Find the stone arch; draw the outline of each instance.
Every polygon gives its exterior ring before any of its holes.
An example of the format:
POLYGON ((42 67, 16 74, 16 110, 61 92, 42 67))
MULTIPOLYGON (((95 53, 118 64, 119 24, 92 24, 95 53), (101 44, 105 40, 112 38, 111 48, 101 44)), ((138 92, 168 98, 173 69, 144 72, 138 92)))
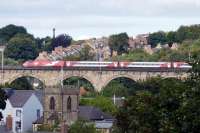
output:
POLYGON ((105 87, 113 80, 119 78, 127 78, 133 80, 135 82, 139 80, 141 79, 139 79, 133 75, 115 75, 111 77, 109 77, 106 81, 106 83, 105 81, 101 89, 105 87))
POLYGON ((28 84, 25 85, 27 90, 28 89, 29 89, 30 86, 32 90, 33 89, 46 89, 44 88, 45 84, 44 80, 43 80, 39 77, 35 75, 31 74, 17 74, 13 76, 9 78, 10 79, 6 82, 4 83, 8 83, 10 84, 19 82, 23 83, 23 81, 25 78, 28 84), (38 84, 35 84, 36 83, 38 84))
POLYGON ((44 79, 42 79, 38 76, 33 74, 17 74, 15 75, 9 79, 8 83, 11 83, 17 79, 23 77, 31 77, 35 78, 39 80, 44 84, 44 79))
POLYGON ((68 75, 63 77, 65 79, 63 80, 69 79, 73 77, 74 77, 82 78, 88 81, 93 87, 96 92, 96 85, 94 81, 89 77, 85 75, 68 75))

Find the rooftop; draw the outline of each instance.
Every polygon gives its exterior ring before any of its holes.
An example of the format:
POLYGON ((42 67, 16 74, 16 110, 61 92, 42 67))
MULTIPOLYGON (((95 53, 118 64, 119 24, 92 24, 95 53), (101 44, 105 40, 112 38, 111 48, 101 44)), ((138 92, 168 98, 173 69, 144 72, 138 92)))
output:
POLYGON ((10 102, 13 107, 23 107, 24 105, 33 94, 37 97, 40 102, 42 103, 42 91, 30 90, 16 90, 9 88, 5 89, 3 90, 5 90, 7 95, 8 95, 8 98, 10 102))
POLYGON ((112 119, 114 118, 110 115, 103 112, 98 108, 91 106, 79 106, 79 118, 85 119, 88 120, 93 120, 91 121, 99 120, 112 119))

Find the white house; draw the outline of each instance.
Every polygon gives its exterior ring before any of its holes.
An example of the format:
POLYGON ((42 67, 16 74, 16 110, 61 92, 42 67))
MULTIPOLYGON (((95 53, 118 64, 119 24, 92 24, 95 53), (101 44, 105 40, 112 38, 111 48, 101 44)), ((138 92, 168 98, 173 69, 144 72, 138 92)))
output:
POLYGON ((42 100, 41 99, 42 93, 38 92, 39 91, 27 90, 6 90, 6 91, 8 95, 8 99, 6 102, 6 106, 5 110, 2 111, 3 117, 3 121, 5 124, 8 130, 12 130, 13 132, 14 133, 22 133, 32 129, 32 123, 37 119, 41 117, 43 112, 42 100))

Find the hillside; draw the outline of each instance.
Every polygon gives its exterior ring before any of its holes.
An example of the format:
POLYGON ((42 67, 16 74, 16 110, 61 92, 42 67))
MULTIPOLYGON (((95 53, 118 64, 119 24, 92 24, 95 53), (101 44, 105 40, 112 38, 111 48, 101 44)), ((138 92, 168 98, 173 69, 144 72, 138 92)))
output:
POLYGON ((127 61, 188 61, 192 55, 197 54, 200 50, 200 25, 182 26, 176 31, 172 31, 168 32, 160 31, 148 34, 140 34, 135 37, 131 37, 124 33, 115 34, 108 37, 96 38, 86 40, 82 40, 74 41, 73 38, 66 34, 58 35, 55 39, 54 37, 36 38, 34 36, 27 32, 26 28, 22 26, 10 25, 0 28, 0 45, 6 46, 5 51, 5 65, 15 65, 28 60, 42 59, 47 60, 104 60, 127 61))

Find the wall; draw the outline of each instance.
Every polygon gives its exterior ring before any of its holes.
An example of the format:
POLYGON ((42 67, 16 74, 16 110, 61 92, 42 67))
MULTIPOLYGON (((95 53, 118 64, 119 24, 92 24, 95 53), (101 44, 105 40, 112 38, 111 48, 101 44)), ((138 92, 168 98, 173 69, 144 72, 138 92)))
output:
POLYGON ((40 109, 40 116, 42 116, 43 110, 42 104, 40 102, 37 97, 33 94, 32 95, 29 99, 25 104, 23 108, 23 129, 24 131, 31 130, 32 130, 32 123, 37 120, 37 114, 36 110, 39 109, 40 109))
POLYGON ((21 110, 21 111, 23 115, 23 109, 21 108, 13 108, 9 100, 6 101, 6 106, 5 110, 2 111, 3 117, 4 122, 6 123, 6 118, 9 114, 12 118, 12 131, 15 133, 15 129, 16 125, 15 122, 20 120, 21 118, 21 121, 23 116, 19 117, 16 116, 16 110, 21 110))

